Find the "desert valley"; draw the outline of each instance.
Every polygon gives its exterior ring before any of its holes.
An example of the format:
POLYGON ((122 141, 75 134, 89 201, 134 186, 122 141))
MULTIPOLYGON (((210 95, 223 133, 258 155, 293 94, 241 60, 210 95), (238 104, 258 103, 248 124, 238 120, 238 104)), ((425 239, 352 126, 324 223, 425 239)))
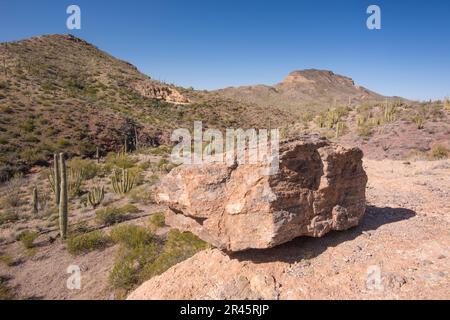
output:
POLYGON ((278 83, 226 88, 218 90, 196 90, 154 80, 129 63, 118 59, 76 36, 55 34, 0 44, 0 299, 266 299, 270 300, 323 299, 449 299, 450 288, 450 100, 414 101, 400 97, 386 97, 356 84, 351 78, 326 70, 294 70, 278 83), (280 129, 280 171, 272 176, 261 175, 261 165, 215 164, 200 166, 177 165, 171 162, 172 132, 179 128, 193 129, 194 121, 201 121, 204 129, 280 129), (81 282, 71 282, 76 274, 81 275, 81 282))

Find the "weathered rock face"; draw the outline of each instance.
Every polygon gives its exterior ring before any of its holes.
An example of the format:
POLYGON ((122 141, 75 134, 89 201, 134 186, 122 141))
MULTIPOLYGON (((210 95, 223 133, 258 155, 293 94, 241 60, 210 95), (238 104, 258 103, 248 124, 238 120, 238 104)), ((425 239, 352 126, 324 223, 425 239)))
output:
POLYGON ((164 85, 155 81, 147 80, 149 81, 143 81, 134 83, 130 86, 143 96, 154 99, 161 100, 171 103, 178 104, 186 104, 190 102, 189 99, 184 96, 178 91, 172 87, 164 85))
POLYGON ((265 176, 266 165, 262 164, 227 165, 223 164, 185 165, 173 169, 162 181, 155 196, 159 203, 167 205, 170 209, 166 216, 166 223, 181 230, 190 231, 219 248, 228 251, 239 251, 254 248, 270 248, 289 241, 300 236, 320 237, 332 230, 344 230, 359 224, 365 211, 365 190, 367 178, 362 166, 362 151, 358 149, 347 149, 317 138, 307 138, 287 141, 280 144, 280 161, 278 174, 265 176))

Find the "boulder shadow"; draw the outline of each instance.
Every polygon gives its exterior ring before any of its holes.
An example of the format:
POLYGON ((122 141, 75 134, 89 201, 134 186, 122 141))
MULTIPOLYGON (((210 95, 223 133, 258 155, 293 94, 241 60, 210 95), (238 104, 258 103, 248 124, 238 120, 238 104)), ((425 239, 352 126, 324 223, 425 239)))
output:
POLYGON ((316 257, 325 251, 328 247, 335 247, 344 242, 353 240, 363 234, 377 229, 381 226, 388 224, 410 219, 416 215, 414 211, 404 208, 397 208, 368 206, 362 223, 358 226, 345 231, 333 231, 321 238, 301 237, 295 239, 289 242, 270 249, 253 249, 241 252, 230 253, 230 258, 242 261, 250 261, 256 263, 266 263, 280 261, 280 262, 293 263, 306 259, 310 259, 316 257))

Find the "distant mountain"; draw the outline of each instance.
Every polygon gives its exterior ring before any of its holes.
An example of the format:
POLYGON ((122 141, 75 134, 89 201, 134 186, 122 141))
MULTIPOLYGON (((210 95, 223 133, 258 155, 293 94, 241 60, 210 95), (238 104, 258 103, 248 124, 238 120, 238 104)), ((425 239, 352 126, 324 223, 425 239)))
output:
POLYGON ((227 88, 215 91, 219 95, 239 101, 244 101, 250 103, 255 103, 262 106, 275 106, 287 109, 294 112, 317 111, 337 106, 356 105, 367 102, 384 101, 385 97, 356 84, 351 78, 335 74, 331 71, 310 69, 308 70, 296 71, 292 72, 280 83, 272 86, 266 85, 261 85, 234 87, 227 88))

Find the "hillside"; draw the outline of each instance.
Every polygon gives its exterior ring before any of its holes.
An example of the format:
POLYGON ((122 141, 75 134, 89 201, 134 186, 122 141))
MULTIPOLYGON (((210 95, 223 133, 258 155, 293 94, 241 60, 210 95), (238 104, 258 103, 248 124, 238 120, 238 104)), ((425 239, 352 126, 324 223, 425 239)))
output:
POLYGON ((0 60, 2 64, 0 79, 0 180, 5 180, 18 170, 25 171, 35 164, 45 164, 54 151, 64 151, 73 155, 92 156, 98 147, 102 154, 122 148, 126 140, 130 150, 134 147, 136 136, 141 146, 151 146, 167 143, 173 128, 191 128, 194 120, 204 121, 204 126, 225 127, 265 127, 287 121, 288 115, 280 111, 266 112, 266 108, 235 102, 201 92, 180 88, 153 80, 140 72, 133 65, 115 58, 83 40, 70 35, 48 35, 0 45, 0 60))

